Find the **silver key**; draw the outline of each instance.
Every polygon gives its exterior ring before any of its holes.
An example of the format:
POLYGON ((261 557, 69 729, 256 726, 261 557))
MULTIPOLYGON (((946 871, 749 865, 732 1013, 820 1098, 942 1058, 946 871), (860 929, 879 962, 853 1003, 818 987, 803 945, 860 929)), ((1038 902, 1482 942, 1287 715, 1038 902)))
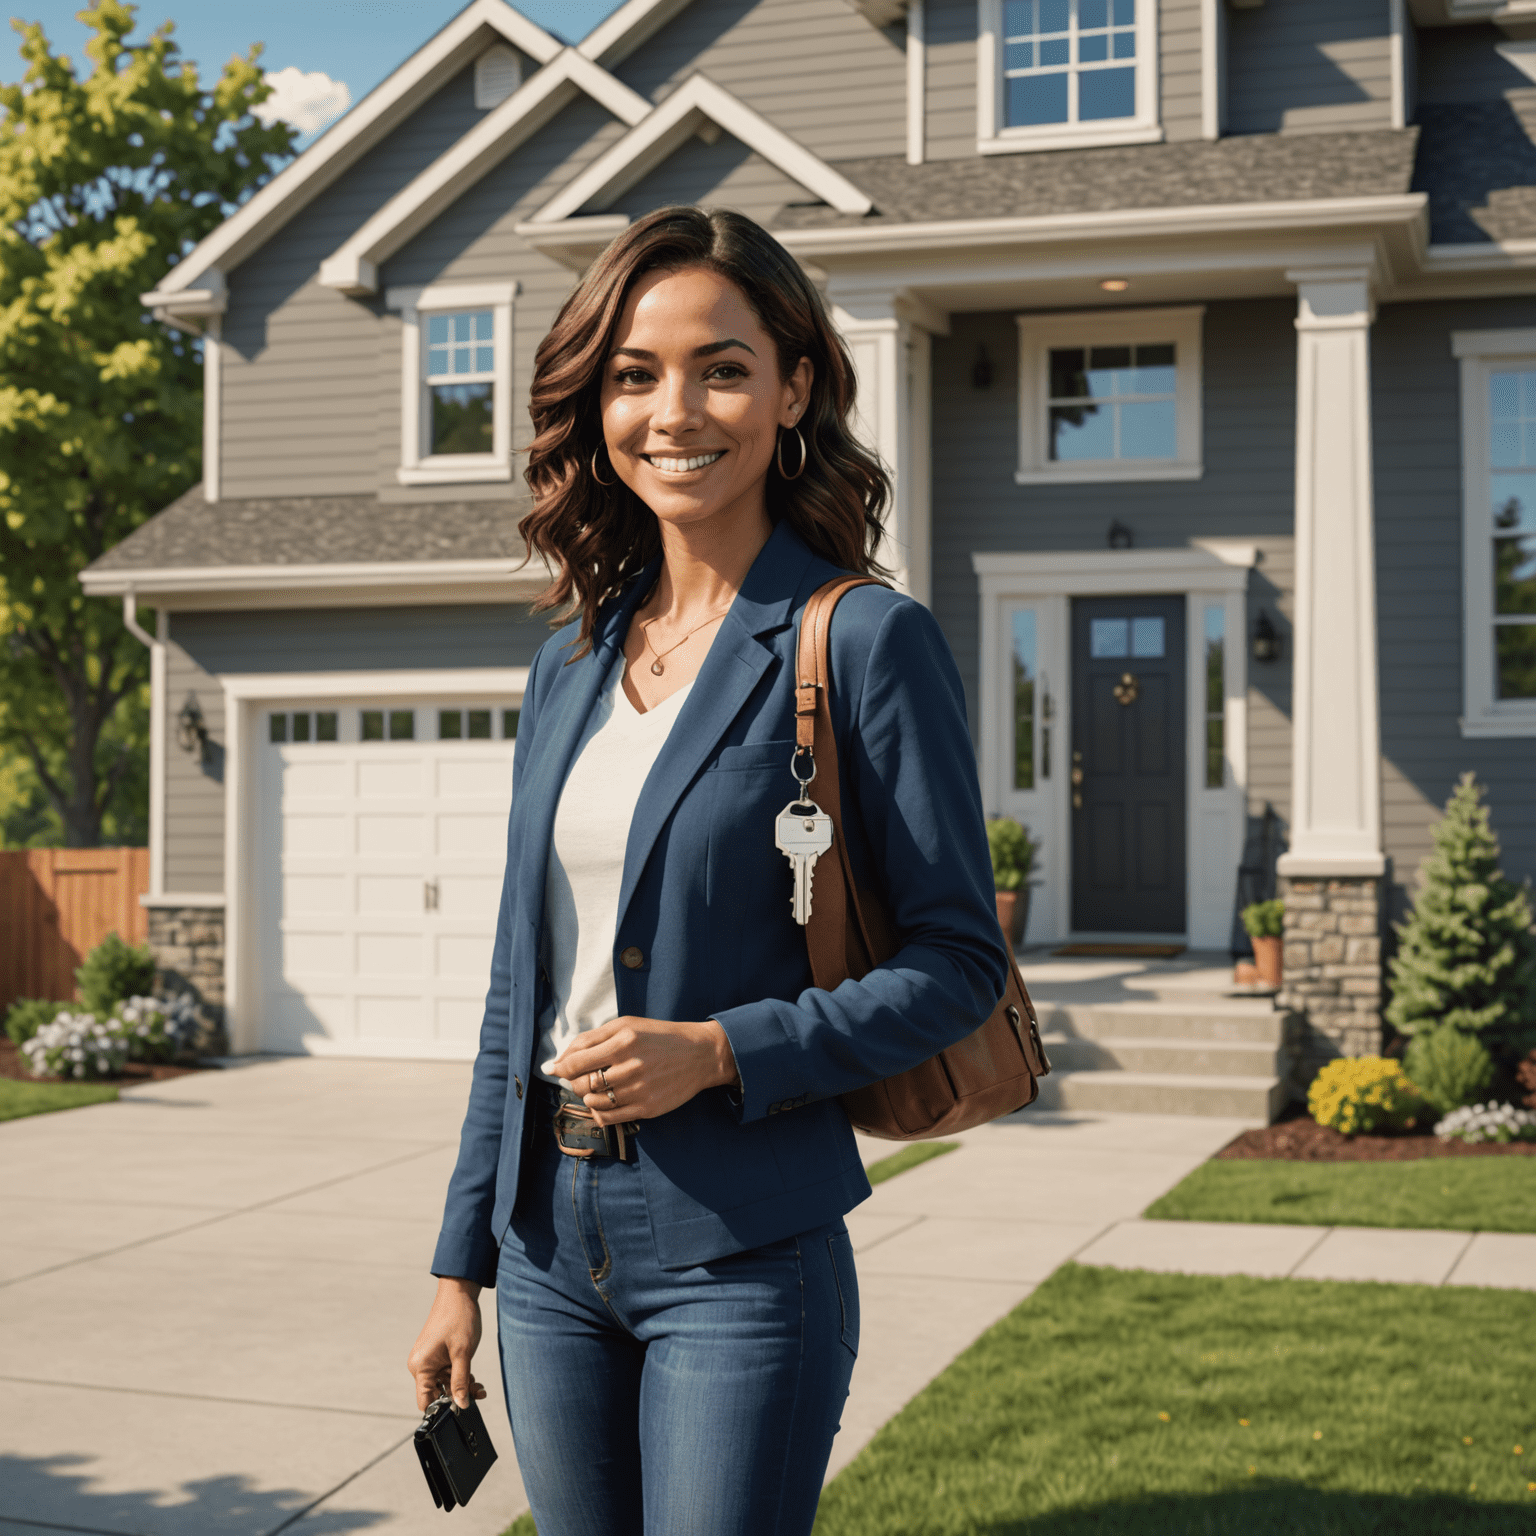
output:
POLYGON ((792 908, 795 922, 803 926, 809 922, 814 869, 817 859, 831 848, 833 839, 832 819, 811 801, 801 800, 790 803, 779 815, 776 822, 776 846, 789 859, 793 873, 792 908))

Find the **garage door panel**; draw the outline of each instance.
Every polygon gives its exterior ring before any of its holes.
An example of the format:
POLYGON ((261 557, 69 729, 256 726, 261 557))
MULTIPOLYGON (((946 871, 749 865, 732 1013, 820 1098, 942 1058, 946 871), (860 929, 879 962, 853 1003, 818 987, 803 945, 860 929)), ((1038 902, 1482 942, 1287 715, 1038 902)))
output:
POLYGON ((283 757, 282 791, 286 802, 307 799, 337 800, 349 797, 352 789, 352 764, 338 760, 294 760, 291 752, 284 752, 283 757))
POLYGON ((374 1038, 397 1040, 422 1036, 430 1033, 431 1019, 424 997, 412 995, 358 995, 356 1002, 357 1034, 360 1040, 374 1038))
POLYGON ((444 758, 437 763, 437 794, 447 800, 479 796, 497 802, 510 800, 510 764, 503 759, 497 760, 444 758))
POLYGON ((281 848, 284 854, 339 859, 349 852, 349 816, 335 812, 307 813, 284 807, 282 814, 281 848))
POLYGON ((445 918, 484 922, 489 931, 494 931, 502 888, 502 875, 475 875, 445 871, 437 877, 438 909, 445 918))
POLYGON ((418 875, 396 875, 372 873, 359 873, 356 878, 357 890, 357 909, 360 914, 407 913, 420 914, 424 909, 424 879, 418 875))
POLYGON ((358 795, 365 800, 394 797, 417 797, 426 789, 425 763, 418 755, 400 756, 396 747, 390 756, 358 762, 358 795))
POLYGON ((347 877, 339 874, 289 873, 282 878, 282 910, 285 915, 320 915, 335 916, 343 910, 348 900, 347 877))
POLYGON ((450 813, 436 817, 436 852, 447 857, 459 857, 479 853, 483 855, 485 848, 500 846, 505 834, 505 816, 493 812, 480 814, 450 813))
POLYGON ((435 1033, 438 1040, 447 1043, 459 1043, 473 1050, 478 1044, 479 1033, 484 1014, 483 999, 438 998, 435 1007, 435 1033))
POLYGON ((358 975, 363 978, 386 976, 419 977, 423 975, 424 936, 420 933, 391 933, 359 932, 356 939, 356 958, 358 975))
POLYGON ((486 934, 438 934, 435 942, 436 958, 435 975, 443 978, 460 979, 479 985, 482 991, 489 977, 494 941, 493 936, 486 934))
POLYGON ((417 858, 427 850, 425 818, 419 814, 385 814, 361 813, 356 816, 358 854, 366 857, 417 858))
POLYGON ((280 950, 283 976, 289 979, 346 975, 351 969, 349 947, 345 931, 288 931, 281 932, 280 950))

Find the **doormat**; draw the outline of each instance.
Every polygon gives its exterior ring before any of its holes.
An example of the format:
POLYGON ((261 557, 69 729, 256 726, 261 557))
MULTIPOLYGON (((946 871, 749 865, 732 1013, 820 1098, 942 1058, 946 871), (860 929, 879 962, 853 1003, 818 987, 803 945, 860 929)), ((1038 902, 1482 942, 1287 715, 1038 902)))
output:
POLYGON ((1186 945, 1151 943, 1097 943, 1085 942, 1065 945, 1052 951, 1053 955, 1071 957, 1161 959, 1175 958, 1185 952, 1186 945))

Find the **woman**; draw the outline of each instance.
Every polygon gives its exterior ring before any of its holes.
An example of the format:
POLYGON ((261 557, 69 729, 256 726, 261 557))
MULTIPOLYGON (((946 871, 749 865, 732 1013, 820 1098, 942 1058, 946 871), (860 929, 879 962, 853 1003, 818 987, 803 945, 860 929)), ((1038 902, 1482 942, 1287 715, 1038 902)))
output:
POLYGON ((566 304, 537 352, 525 541, 560 572, 540 606, 571 603, 575 617, 540 649, 529 674, 516 750, 506 878, 479 1054, 434 1267, 439 1292, 409 1361, 423 1408, 447 1383, 461 1406, 477 1393, 469 1363, 480 1336, 479 1289, 495 1284, 503 1375, 519 1464, 541 1536, 808 1533, 858 1346, 858 1293, 844 1215, 870 1192, 838 1094, 908 1069, 978 1027, 1006 983, 974 762, 955 665, 927 609, 879 585, 845 597, 832 627, 832 689, 850 859, 857 879, 886 894, 905 947, 861 981, 815 990, 773 824, 795 792, 793 658, 799 612, 813 591, 839 572, 873 570, 887 480, 850 433, 853 368, 817 294, 784 248, 742 215, 674 207, 644 218, 613 242, 566 304))

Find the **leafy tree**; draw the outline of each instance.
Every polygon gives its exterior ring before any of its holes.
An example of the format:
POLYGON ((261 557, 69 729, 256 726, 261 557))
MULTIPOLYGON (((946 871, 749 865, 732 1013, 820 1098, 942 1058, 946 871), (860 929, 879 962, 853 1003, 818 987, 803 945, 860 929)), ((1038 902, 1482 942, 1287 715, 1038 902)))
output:
POLYGON ((1481 787, 1471 772, 1463 775, 1446 806, 1445 817, 1432 828, 1434 851, 1420 869, 1420 887, 1411 916, 1398 930, 1401 945, 1391 964, 1393 996, 1386 1012, 1389 1022, 1404 1035, 1415 1037, 1443 1025, 1480 1038, 1489 1050, 1513 1047, 1536 1026, 1536 934, 1532 934, 1532 909, 1527 888, 1510 880, 1500 869, 1500 846, 1490 822, 1481 787))
POLYGON ((0 692, 0 750, 23 753, 57 816, 66 846, 97 845, 115 795, 141 770, 147 653, 125 630, 117 604, 83 597, 77 573, 196 481, 201 467, 201 360, 197 339, 150 320, 138 301, 177 260, 263 182, 292 150, 293 130, 282 122, 263 127, 252 110, 270 94, 258 67, 259 44, 205 88, 193 63, 181 59, 168 22, 141 44, 128 44, 137 8, 111 0, 79 13, 94 35, 85 46, 90 68, 80 77, 69 58, 55 56, 40 24, 17 23, 26 67, 23 84, 0 86, 0 692))

